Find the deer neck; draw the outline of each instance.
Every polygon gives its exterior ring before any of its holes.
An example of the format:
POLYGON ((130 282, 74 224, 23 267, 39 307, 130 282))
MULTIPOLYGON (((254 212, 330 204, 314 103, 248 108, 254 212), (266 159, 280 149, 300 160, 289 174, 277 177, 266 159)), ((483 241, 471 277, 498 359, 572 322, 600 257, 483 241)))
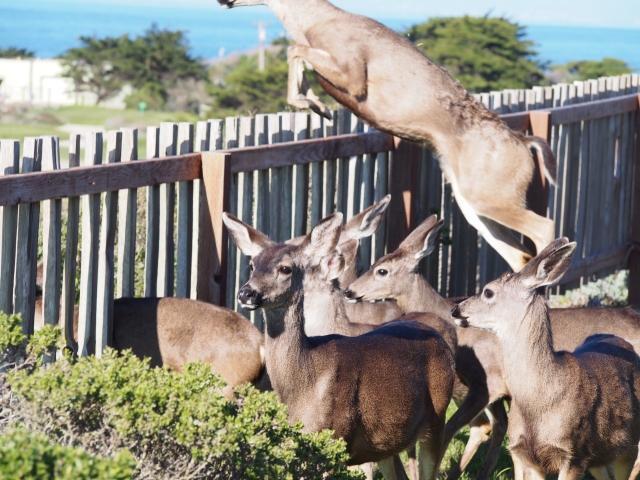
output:
POLYGON ((310 343, 304 331, 304 317, 303 313, 304 299, 304 293, 301 288, 293 294, 290 302, 283 307, 263 310, 263 317, 265 324, 266 367, 274 390, 285 404, 295 401, 305 389, 305 386, 312 386, 314 382, 314 376, 315 370, 311 364, 310 343))
POLYGON ((537 293, 534 298, 528 307, 524 316, 519 322, 511 319, 513 327, 507 330, 498 332, 498 337, 502 345, 503 350, 505 379, 514 401, 528 405, 535 405, 538 409, 561 400, 564 396, 566 382, 562 380, 563 376, 563 370, 553 349, 553 342, 547 306, 545 298, 537 293))
POLYGON ((323 21, 327 21, 338 13, 341 10, 332 5, 326 0, 280 0, 268 2, 269 7, 296 43, 303 45, 311 45, 308 36, 309 31, 323 21))
POLYGON ((415 272, 409 275, 410 281, 409 285, 404 289, 404 293, 396 297, 397 304, 404 313, 413 312, 427 312, 436 314, 443 318, 448 319, 453 305, 438 294, 424 277, 419 272, 415 272))
POLYGON ((305 286, 304 305, 304 330, 308 336, 319 336, 331 334, 344 334, 344 325, 349 322, 341 293, 339 289, 333 284, 322 283, 321 285, 315 285, 311 288, 305 286))

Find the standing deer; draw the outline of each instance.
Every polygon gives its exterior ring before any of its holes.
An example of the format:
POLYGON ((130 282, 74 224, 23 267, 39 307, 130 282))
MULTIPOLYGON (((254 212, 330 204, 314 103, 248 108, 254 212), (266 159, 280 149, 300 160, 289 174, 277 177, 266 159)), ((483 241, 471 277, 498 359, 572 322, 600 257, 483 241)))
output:
POLYGON ((429 144, 438 152, 441 169, 452 186, 457 203, 468 221, 509 264, 517 272, 530 258, 530 253, 508 229, 513 229, 532 239, 538 252, 554 238, 554 222, 531 211, 526 205, 526 192, 534 177, 535 167, 532 148, 540 153, 545 177, 553 183, 556 177, 556 161, 547 143, 539 137, 526 137, 513 132, 491 112, 468 95, 465 89, 444 70, 424 55, 409 41, 378 22, 366 17, 346 12, 323 0, 217 0, 226 8, 265 4, 271 9, 296 43, 288 50, 289 68, 287 102, 293 106, 310 109, 328 117, 329 111, 311 90, 304 74, 305 64, 314 70, 319 82, 325 91, 371 126, 406 140, 429 144), (478 181, 479 174, 485 181, 478 181))
POLYGON ((337 437, 345 438, 352 465, 376 461, 385 478, 407 478, 396 454, 418 443, 422 479, 435 479, 442 453, 442 440, 446 409, 451 396, 455 373, 452 352, 436 330, 415 322, 394 322, 359 337, 328 336, 311 338, 304 334, 303 289, 304 272, 315 257, 323 257, 335 249, 340 235, 342 214, 336 213, 319 222, 300 245, 275 244, 265 235, 224 212, 223 220, 236 244, 243 253, 251 257, 253 272, 250 279, 237 293, 242 306, 249 310, 263 309, 267 369, 275 392, 288 408, 290 421, 302 421, 307 431, 332 429, 337 437))
MULTIPOLYGON (((463 373, 469 387, 469 394, 456 413, 447 424, 445 442, 490 403, 491 427, 480 417, 476 417, 471 423, 470 437, 458 467, 449 472, 449 478, 455 478, 464 470, 482 442, 493 428, 491 445, 478 479, 486 479, 495 466, 506 429, 506 414, 502 401, 495 401, 509 396, 509 390, 503 379, 502 355, 500 343, 493 333, 477 329, 462 329, 457 327, 458 348, 456 352, 456 368, 463 373)), ((432 312, 444 318, 454 305, 436 292, 418 270, 419 261, 432 250, 425 247, 435 228, 440 229, 436 216, 431 216, 420 225, 402 242, 397 250, 381 258, 362 276, 348 287, 344 295, 352 301, 386 298, 395 299, 403 312, 416 311, 432 312)), ((570 308, 549 310, 555 349, 572 351, 583 343, 587 337, 600 333, 620 336, 631 343, 636 351, 640 353, 640 315, 629 308, 570 308)))
POLYGON ((532 478, 544 479, 546 474, 559 474, 559 480, 581 479, 586 469, 599 469, 596 477, 612 465, 616 480, 634 479, 640 471, 638 444, 640 437, 640 359, 631 344, 619 337, 603 334, 590 336, 573 353, 554 350, 548 307, 542 288, 557 283, 569 267, 576 244, 562 238, 551 243, 518 274, 505 274, 485 286, 482 292, 466 300, 452 309, 452 315, 461 327, 473 326, 494 332, 502 345, 505 378, 512 398, 509 419, 510 450, 520 478, 525 474, 532 478))

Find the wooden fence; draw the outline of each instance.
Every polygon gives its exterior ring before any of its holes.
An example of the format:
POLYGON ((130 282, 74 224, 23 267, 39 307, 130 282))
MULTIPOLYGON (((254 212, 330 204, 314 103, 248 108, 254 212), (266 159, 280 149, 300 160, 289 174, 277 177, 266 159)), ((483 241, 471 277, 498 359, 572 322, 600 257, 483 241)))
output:
MULTIPOLYGON (((248 277, 247 261, 229 241, 221 221, 221 211, 229 211, 280 241, 307 232, 320 218, 338 209, 350 217, 389 193, 393 195, 387 218, 373 238, 361 242, 360 262, 365 270, 377 257, 394 248, 418 222, 435 212, 443 216, 448 232, 438 254, 424 261, 424 273, 443 295, 458 296, 475 293, 483 283, 508 269, 504 262, 465 221, 431 151, 367 128, 346 110, 338 111, 331 122, 306 113, 284 113, 176 124, 168 123, 139 132, 131 129, 71 136, 68 163, 61 161, 57 136, 0 141, 0 311, 22 313, 24 331, 33 332, 36 268, 40 254, 44 263, 43 282, 44 322, 53 324, 64 317, 67 341, 82 354, 100 354, 109 339, 114 296, 176 296, 196 298, 234 308, 236 290, 248 277), (76 303, 80 310, 78 346, 74 345, 70 328, 76 303), (138 135, 146 136, 146 160, 138 160, 138 135)), ((558 159, 558 185, 550 188, 542 183, 531 191, 531 206, 555 219, 557 236, 564 235, 579 242, 577 258, 562 282, 568 287, 609 273, 618 267, 630 268, 630 301, 640 305, 640 180, 639 115, 638 74, 570 84, 478 95, 478 100, 499 113, 512 129, 547 137, 558 159)), ((487 189, 500 188, 487 179, 487 189)))

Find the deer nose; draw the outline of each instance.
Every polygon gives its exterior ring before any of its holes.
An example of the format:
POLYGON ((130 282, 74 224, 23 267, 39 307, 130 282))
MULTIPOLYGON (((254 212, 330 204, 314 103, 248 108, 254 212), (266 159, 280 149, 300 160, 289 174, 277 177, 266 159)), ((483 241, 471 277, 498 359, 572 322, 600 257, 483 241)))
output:
POLYGON ((244 285, 238 292, 237 296, 239 301, 243 307, 248 309, 253 310, 259 307, 259 294, 253 289, 249 285, 244 285))
POLYGON ((343 296, 347 299, 349 303, 356 303, 362 300, 362 296, 358 297, 356 297, 355 293, 348 288, 346 288, 343 292, 343 296))
POLYGON ((469 324, 467 320, 462 314, 460 309, 458 305, 455 305, 451 310, 451 316, 456 319, 456 323, 460 326, 463 327, 467 327, 469 324))

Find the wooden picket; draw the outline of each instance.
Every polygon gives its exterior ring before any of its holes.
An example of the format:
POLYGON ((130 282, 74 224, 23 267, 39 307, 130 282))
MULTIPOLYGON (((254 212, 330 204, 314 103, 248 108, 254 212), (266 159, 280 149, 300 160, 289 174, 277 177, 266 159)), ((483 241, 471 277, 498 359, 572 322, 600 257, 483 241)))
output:
MULTIPOLYGON (((439 168, 437 155, 426 147, 399 142, 362 124, 353 114, 341 108, 328 120, 314 114, 289 112, 188 123, 169 123, 147 128, 145 157, 137 152, 138 130, 107 131, 107 158, 103 165, 103 134, 90 132, 84 139, 85 160, 80 167, 81 135, 71 135, 68 164, 60 159, 58 137, 25 138, 21 158, 19 141, 0 140, 0 273, 0 310, 22 313, 24 332, 33 332, 39 228, 43 224, 43 258, 42 300, 45 323, 54 324, 61 318, 67 344, 81 355, 100 354, 110 342, 114 296, 177 296, 203 299, 237 309, 235 294, 249 276, 247 260, 228 239, 220 219, 223 209, 281 241, 307 233, 323 216, 341 210, 346 220, 389 193, 393 196, 387 217, 373 238, 362 240, 359 261, 364 269, 391 248, 395 248, 410 230, 434 212, 444 218, 443 240, 437 251, 422 263, 421 271, 442 294, 453 297, 475 294, 483 283, 507 270, 506 264, 465 220, 439 168), (80 280, 77 343, 73 332, 77 276, 80 280)), ((637 284, 640 273, 640 155, 638 145, 638 74, 530 89, 477 94, 477 99, 502 116, 511 128, 546 137, 558 159, 558 179, 546 203, 538 206, 556 221, 556 234, 578 241, 577 256, 560 289, 573 287, 626 266, 637 284)), ((631 285, 630 301, 640 303, 640 291, 631 285)), ((251 320, 261 327, 260 316, 251 315, 251 320)))

